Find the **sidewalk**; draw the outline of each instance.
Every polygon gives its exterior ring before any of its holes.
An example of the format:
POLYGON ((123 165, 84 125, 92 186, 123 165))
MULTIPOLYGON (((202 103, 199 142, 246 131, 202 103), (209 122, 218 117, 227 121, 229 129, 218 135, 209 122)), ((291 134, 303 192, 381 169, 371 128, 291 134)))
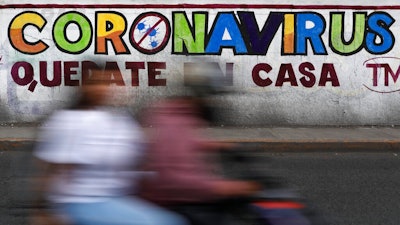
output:
MULTIPOLYGON (((267 151, 365 151, 387 151, 396 152, 400 151, 400 127, 372 127, 367 127, 263 127, 253 128, 231 127, 214 127, 204 129, 204 133, 214 140, 225 142, 252 144, 261 148, 267 151)), ((21 145, 35 142, 37 128, 34 126, 10 126, 0 126, 0 150, 10 150, 21 145)))

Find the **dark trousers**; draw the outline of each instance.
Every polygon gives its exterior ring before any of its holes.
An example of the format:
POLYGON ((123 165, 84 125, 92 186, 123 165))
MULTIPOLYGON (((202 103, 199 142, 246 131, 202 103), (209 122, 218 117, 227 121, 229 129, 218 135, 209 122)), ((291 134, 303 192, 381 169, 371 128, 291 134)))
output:
POLYGON ((257 215, 249 206, 248 201, 240 199, 230 199, 228 200, 224 200, 206 203, 186 204, 176 205, 170 208, 174 211, 184 216, 189 220, 192 225, 240 225, 249 224, 256 225, 263 224, 260 219, 257 215))

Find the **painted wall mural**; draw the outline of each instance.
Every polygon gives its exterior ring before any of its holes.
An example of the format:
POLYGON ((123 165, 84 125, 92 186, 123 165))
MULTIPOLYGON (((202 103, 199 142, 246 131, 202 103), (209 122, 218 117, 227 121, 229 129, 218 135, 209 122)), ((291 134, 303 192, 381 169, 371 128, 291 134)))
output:
POLYGON ((28 2, 17 4, 5 0, 0 3, 0 60, 1 84, 0 98, 13 121, 30 121, 48 113, 56 107, 61 107, 71 91, 84 84, 90 76, 89 70, 97 66, 95 58, 106 59, 105 67, 115 69, 111 76, 110 84, 124 89, 129 103, 145 101, 145 96, 163 96, 174 91, 172 83, 184 80, 187 65, 201 61, 218 68, 218 75, 224 84, 235 88, 241 96, 223 96, 226 105, 235 105, 234 113, 223 118, 229 123, 243 124, 316 125, 387 125, 400 124, 399 107, 400 44, 396 39, 400 33, 400 5, 393 4, 363 5, 344 5, 336 3, 320 5, 308 0, 301 4, 260 4, 248 2, 229 4, 201 1, 197 4, 175 1, 163 4, 135 1, 129 3, 119 2, 96 4, 91 1, 67 4, 49 4, 43 1, 33 5, 28 2))

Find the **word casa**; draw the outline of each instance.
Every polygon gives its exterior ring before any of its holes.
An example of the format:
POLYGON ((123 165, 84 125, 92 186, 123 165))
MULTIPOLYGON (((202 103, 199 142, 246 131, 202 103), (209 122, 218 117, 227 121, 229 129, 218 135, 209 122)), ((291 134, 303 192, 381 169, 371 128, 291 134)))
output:
POLYGON ((266 63, 262 63, 258 64, 253 68, 252 73, 252 77, 254 82, 257 86, 264 87, 273 85, 277 87, 281 87, 285 84, 292 86, 299 86, 299 84, 307 88, 310 88, 316 86, 327 86, 329 82, 329 84, 334 87, 340 86, 340 85, 334 65, 330 63, 323 63, 319 72, 319 76, 317 76, 318 72, 316 67, 312 63, 308 62, 302 62, 296 69, 291 63, 285 64, 281 64, 278 70, 274 70, 272 66, 266 63), (271 78, 276 76, 270 75, 274 72, 278 74, 275 79, 271 78), (264 74, 268 75, 265 78, 264 74))

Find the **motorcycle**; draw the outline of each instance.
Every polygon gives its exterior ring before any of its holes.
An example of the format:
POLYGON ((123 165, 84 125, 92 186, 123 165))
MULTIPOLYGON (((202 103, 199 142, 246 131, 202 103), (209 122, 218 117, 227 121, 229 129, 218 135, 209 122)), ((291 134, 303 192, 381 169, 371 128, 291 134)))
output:
POLYGON ((232 149, 219 152, 219 159, 221 162, 223 174, 225 176, 237 179, 255 181, 262 185, 263 189, 254 195, 247 197, 236 202, 233 206, 226 223, 230 225, 246 225, 244 224, 259 225, 329 225, 326 217, 309 201, 304 197, 294 188, 289 185, 283 177, 273 174, 274 168, 271 168, 272 164, 272 159, 262 155, 264 150, 260 149, 257 145, 248 143, 244 144, 239 144, 232 149))

